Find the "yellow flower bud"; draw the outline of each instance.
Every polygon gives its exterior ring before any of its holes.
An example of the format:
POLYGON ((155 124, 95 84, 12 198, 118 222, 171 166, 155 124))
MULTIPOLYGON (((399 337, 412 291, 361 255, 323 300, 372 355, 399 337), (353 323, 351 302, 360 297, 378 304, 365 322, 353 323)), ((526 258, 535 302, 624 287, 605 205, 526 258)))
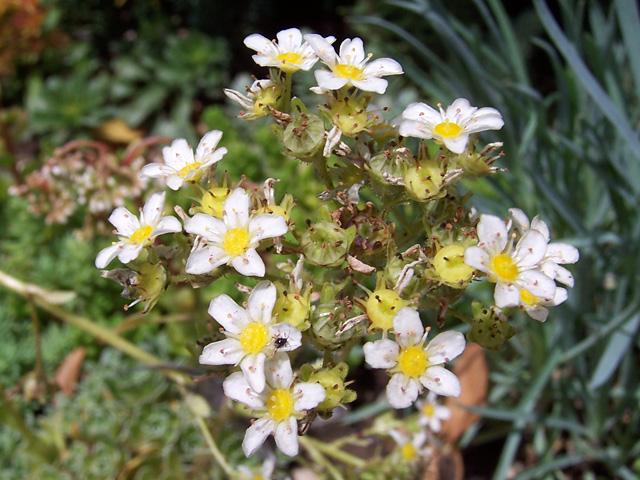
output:
POLYGON ((464 257, 465 247, 460 244, 452 244, 440 248, 432 260, 432 264, 436 273, 442 282, 450 286, 459 288, 464 286, 464 284, 470 280, 474 270, 473 268, 464 263, 464 257))

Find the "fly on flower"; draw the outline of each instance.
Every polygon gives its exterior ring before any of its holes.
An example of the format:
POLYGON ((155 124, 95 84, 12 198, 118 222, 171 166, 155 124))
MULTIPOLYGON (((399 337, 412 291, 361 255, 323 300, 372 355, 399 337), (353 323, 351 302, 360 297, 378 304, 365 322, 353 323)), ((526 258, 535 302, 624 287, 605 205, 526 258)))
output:
POLYGON ((164 164, 152 163, 144 166, 140 173, 141 177, 156 178, 161 178, 165 180, 168 187, 174 190, 179 190, 185 182, 197 182, 208 168, 221 160, 227 152, 226 147, 216 148, 223 134, 220 130, 213 130, 203 136, 196 149, 195 154, 185 139, 175 139, 171 145, 162 149, 164 164))
POLYGON ((243 403, 254 410, 259 416, 246 431, 242 447, 246 456, 250 455, 261 446, 269 435, 273 435, 278 449, 287 455, 292 456, 297 455, 299 450, 298 439, 298 420, 304 417, 307 411, 316 407, 325 397, 325 392, 322 386, 316 383, 294 383, 294 377, 289 359, 286 354, 281 353, 268 362, 265 368, 266 378, 266 388, 261 392, 256 392, 239 371, 224 379, 223 387, 225 395, 232 399, 243 403))
POLYGON ((258 284, 249 296, 247 310, 241 307, 227 295, 216 296, 210 303, 209 313, 223 328, 227 339, 211 343, 204 348, 199 360, 200 363, 210 365, 239 364, 241 369, 252 389, 260 393, 265 387, 264 363, 276 351, 292 351, 301 345, 301 333, 294 327, 286 323, 275 324, 272 314, 276 299, 276 289, 273 283, 266 281, 258 284), (282 345, 277 342, 281 338, 286 338, 286 343, 282 345))
POLYGON ((396 75, 404 73, 399 63, 391 58, 382 58, 371 61, 371 54, 365 55, 363 43, 360 38, 346 39, 341 43, 338 55, 329 41, 317 34, 309 34, 304 37, 316 54, 331 70, 316 70, 314 74, 320 90, 313 90, 317 92, 336 90, 348 85, 353 86, 361 90, 375 93, 384 94, 388 84, 387 80, 381 77, 392 75, 396 75))
POLYGON ((463 335, 456 331, 449 331, 438 334, 425 346, 426 335, 417 310, 406 307, 399 311, 393 320, 395 340, 385 339, 366 343, 364 347, 365 361, 373 368, 386 369, 392 376, 386 387, 387 398, 392 407, 400 409, 408 407, 415 402, 420 392, 425 388, 440 395, 451 396, 460 396, 460 383, 455 375, 441 365, 456 358, 465 349, 465 340, 463 335))
POLYGON ((489 107, 480 108, 472 107, 467 99, 458 98, 445 110, 439 105, 438 111, 423 103, 412 103, 402 112, 402 119, 399 129, 400 135, 404 137, 415 137, 425 139, 435 139, 441 141, 452 152, 458 154, 464 152, 471 134, 489 130, 500 130, 504 123, 501 115, 496 109, 489 107))
POLYGON ((109 221, 116 229, 116 233, 119 237, 119 241, 99 252, 95 261, 95 266, 100 269, 105 268, 117 256, 122 263, 126 264, 136 259, 144 247, 151 244, 156 237, 163 234, 180 232, 182 227, 178 219, 172 216, 162 216, 165 198, 165 192, 152 194, 141 210, 139 218, 124 207, 117 207, 110 216, 109 221))
POLYGON ((250 197, 243 188, 236 188, 227 198, 224 203, 222 220, 199 212, 185 222, 185 231, 199 236, 204 240, 204 244, 196 244, 187 261, 186 272, 190 274, 207 274, 222 265, 229 264, 242 275, 263 277, 265 273, 265 265, 256 250, 261 240, 283 236, 289 228, 283 216, 272 214, 261 214, 250 216, 250 197))

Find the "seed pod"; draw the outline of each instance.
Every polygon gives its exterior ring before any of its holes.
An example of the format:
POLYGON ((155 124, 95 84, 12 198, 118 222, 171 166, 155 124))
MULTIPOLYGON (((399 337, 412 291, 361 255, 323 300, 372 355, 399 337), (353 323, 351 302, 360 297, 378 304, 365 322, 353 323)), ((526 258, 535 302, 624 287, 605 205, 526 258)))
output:
POLYGON ((355 236, 356 230, 354 226, 344 229, 331 222, 319 222, 310 226, 304 233, 301 240, 301 243, 305 257, 310 263, 320 266, 336 267, 343 263, 355 236))

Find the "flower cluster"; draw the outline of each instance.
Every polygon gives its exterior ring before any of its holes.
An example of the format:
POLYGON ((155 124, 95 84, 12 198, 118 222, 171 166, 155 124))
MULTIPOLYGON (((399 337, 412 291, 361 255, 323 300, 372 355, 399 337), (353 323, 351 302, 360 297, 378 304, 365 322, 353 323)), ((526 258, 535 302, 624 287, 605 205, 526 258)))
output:
POLYGON ((386 397, 391 411, 416 406, 412 427, 396 416, 392 428, 382 427, 376 435, 386 438, 391 430, 407 466, 429 460, 435 436, 451 413, 436 401, 438 396, 457 397, 464 387, 449 368, 471 339, 489 348, 498 348, 515 332, 506 315, 516 306, 538 320, 547 319, 548 308, 567 299, 567 290, 556 283, 573 286, 573 276, 563 265, 578 261, 577 249, 562 243, 550 243, 549 227, 537 217, 530 221, 521 210, 511 209, 508 222, 492 215, 477 215, 467 204, 468 195, 458 188, 460 181, 499 173, 500 142, 480 146, 479 132, 499 130, 504 122, 497 109, 472 107, 467 99, 456 99, 447 108, 417 103, 407 106, 396 124, 375 107, 377 96, 386 93, 389 76, 403 74, 399 62, 367 53, 361 38, 345 39, 334 49, 335 38, 288 29, 278 33, 274 41, 256 33, 244 39, 257 65, 269 68, 269 77, 255 80, 245 93, 227 89, 226 96, 242 108, 239 117, 244 120, 269 119, 286 161, 301 161, 300 169, 314 169, 314 181, 299 188, 312 188, 324 207, 303 212, 307 222, 293 222, 296 190, 276 202, 276 179, 268 178, 261 190, 245 178, 235 183, 216 169, 228 151, 219 145, 224 134, 216 129, 205 134, 194 152, 185 139, 178 139, 163 149, 163 160, 142 167, 140 176, 158 180, 172 191, 177 217, 164 215, 165 192, 152 194, 138 216, 121 206, 110 217, 119 240, 99 253, 95 266, 105 269, 116 257, 128 267, 104 274, 123 283, 126 293, 150 309, 171 283, 204 287, 224 276, 235 279, 238 291, 249 296, 245 303, 237 303, 234 291, 217 295, 209 302, 210 328, 198 361, 224 375, 223 390, 239 411, 253 419, 244 436, 243 451, 249 457, 272 435, 279 450, 292 457, 306 444, 298 439, 319 418, 334 418, 356 398, 349 371, 360 366, 387 371, 386 397), (450 316, 448 307, 464 300, 465 288, 482 277, 495 284, 495 305, 485 306, 475 301, 466 320, 471 327, 466 339, 454 322, 464 315, 462 308, 450 316), (296 96, 294 77, 312 71, 317 85, 312 88, 320 104, 315 110, 296 96), (263 278, 253 288, 243 285, 247 277, 263 278), (179 207, 191 200, 188 212, 179 207), (429 428, 429 436, 415 430, 429 428), (358 360, 361 345, 365 361, 358 360))

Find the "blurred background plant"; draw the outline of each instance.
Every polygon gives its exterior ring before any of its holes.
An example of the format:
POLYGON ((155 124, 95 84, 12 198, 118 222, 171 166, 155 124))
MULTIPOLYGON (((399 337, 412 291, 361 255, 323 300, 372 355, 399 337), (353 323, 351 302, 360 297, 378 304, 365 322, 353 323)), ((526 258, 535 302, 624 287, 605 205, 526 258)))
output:
MULTIPOLYGON (((516 316, 512 323, 518 333, 499 353, 489 353, 491 386, 487 398, 475 398, 472 410, 481 420, 465 430, 459 442, 467 478, 636 478, 640 473, 640 402, 638 331, 640 324, 637 247, 640 243, 640 140, 640 19, 636 3, 630 0, 519 3, 494 0, 443 2, 436 0, 325 2, 315 6, 313 18, 297 3, 247 0, 224 6, 199 0, 154 2, 45 0, 9 1, 0 4, 0 269, 46 288, 76 292, 72 301, 64 306, 174 364, 190 365, 206 319, 189 317, 232 282, 226 279, 205 290, 178 289, 149 316, 124 313, 116 284, 100 278, 92 263, 104 234, 97 228, 113 206, 128 200, 138 204, 146 189, 132 173, 143 154, 152 159, 158 136, 185 136, 192 140, 208 128, 223 129, 230 160, 224 163, 233 178, 280 178, 278 189, 302 199, 293 217, 299 223, 320 206, 311 169, 284 161, 264 124, 239 125, 222 102, 221 90, 236 75, 254 71, 241 40, 254 30, 271 34, 284 27, 302 25, 339 38, 360 32, 376 50, 400 60, 407 75, 392 84, 392 113, 415 99, 445 103, 463 95, 479 106, 496 106, 505 117, 505 128, 493 137, 504 141, 509 173, 468 184, 480 209, 502 215, 515 204, 532 216, 539 212, 554 228, 553 236, 579 246, 583 257, 569 301, 543 325, 516 316), (112 189, 109 177, 128 178, 124 192, 112 189), (72 138, 87 142, 62 146, 72 138), (90 207, 99 198, 104 208, 90 207)), ((13 427, 0 430, 1 478, 225 478, 221 470, 214 465, 178 391, 158 373, 124 357, 91 336, 4 289, 0 290, 0 421, 13 427), (74 392, 58 375, 76 347, 83 347, 86 355, 70 378, 78 383, 74 392), (44 456, 35 454, 23 427, 45 443, 44 456), (12 412, 26 420, 23 426, 11 422, 12 412)), ((363 422, 386 407, 379 403, 353 411, 344 424, 363 422)), ((230 430, 221 448, 230 461, 237 461, 239 436, 230 430)), ((370 471, 366 478, 383 478, 396 472, 370 471)), ((490 292, 476 288, 477 299, 487 300, 490 292)))

